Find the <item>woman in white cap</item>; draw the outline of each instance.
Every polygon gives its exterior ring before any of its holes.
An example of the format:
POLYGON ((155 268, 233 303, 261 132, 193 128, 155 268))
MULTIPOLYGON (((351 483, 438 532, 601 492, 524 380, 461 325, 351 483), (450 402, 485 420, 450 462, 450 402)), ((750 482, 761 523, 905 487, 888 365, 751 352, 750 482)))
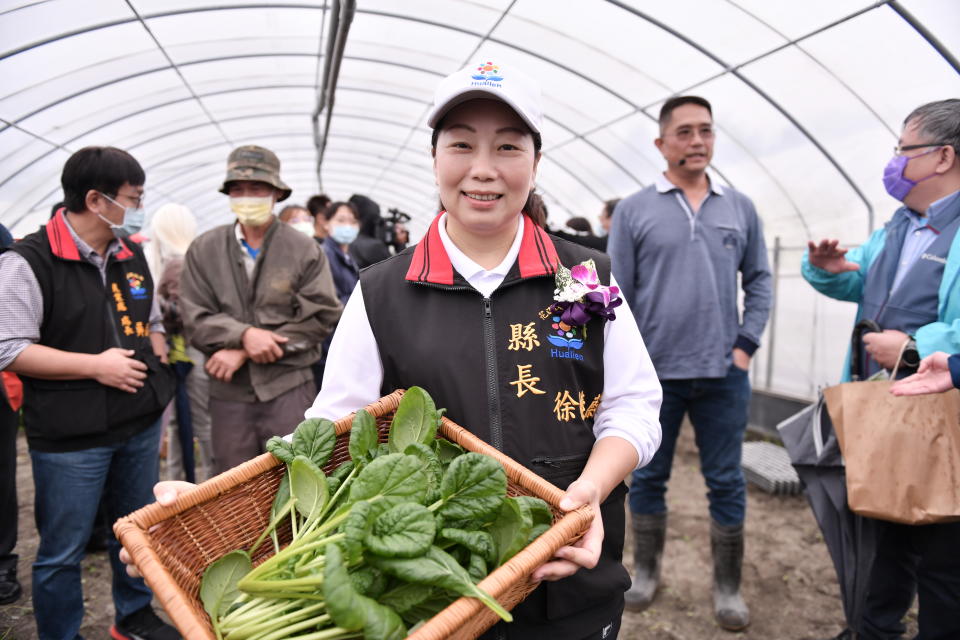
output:
POLYGON ((486 62, 451 75, 440 83, 429 115, 435 176, 443 209, 419 244, 363 271, 334 338, 321 391, 307 417, 338 418, 397 388, 418 385, 426 389, 451 419, 567 492, 561 507, 569 510, 588 502, 601 516, 577 545, 560 549, 555 559, 534 571, 533 580, 547 581, 514 610, 515 622, 495 628, 492 637, 615 638, 630 578, 621 562, 624 532, 624 476, 651 459, 659 443, 660 387, 631 312, 614 314, 617 293, 610 280, 609 261, 604 254, 546 235, 542 220, 527 216, 540 156, 542 119, 538 85, 515 68, 486 62))
POLYGON ((658 419, 661 389, 631 313, 612 311, 620 303, 610 279, 609 261, 603 254, 547 235, 541 223, 525 214, 540 159, 542 117, 538 85, 516 69, 487 62, 448 76, 439 86, 427 123, 433 128, 432 153, 442 209, 419 244, 364 270, 345 310, 331 346, 322 388, 306 417, 339 418, 400 387, 423 386, 454 421, 567 492, 560 506, 569 510, 588 503, 600 515, 577 545, 561 548, 552 561, 536 569, 531 578, 545 583, 514 609, 514 622, 493 628, 488 637, 573 639, 616 638, 629 577, 621 562, 624 533, 624 478, 635 468, 650 461, 661 439, 658 419))

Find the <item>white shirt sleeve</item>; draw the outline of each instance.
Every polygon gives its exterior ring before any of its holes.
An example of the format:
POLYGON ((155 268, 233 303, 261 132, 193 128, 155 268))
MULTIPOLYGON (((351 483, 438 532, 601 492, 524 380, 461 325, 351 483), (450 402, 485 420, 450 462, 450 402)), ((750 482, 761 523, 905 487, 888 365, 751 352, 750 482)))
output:
POLYGON ((346 304, 329 348, 321 388, 312 406, 305 411, 305 418, 324 418, 336 420, 345 416, 380 399, 383 376, 383 369, 378 347, 367 316, 361 286, 358 282, 346 304))
MULTIPOLYGON (((659 413, 662 397, 662 390, 657 375, 629 306, 625 302, 617 310, 616 320, 606 323, 604 341, 604 384, 602 400, 595 416, 593 429, 596 440, 612 436, 623 438, 634 445, 639 456, 638 468, 649 464, 661 442, 661 431, 659 413)), ((611 285, 616 287, 616 282, 611 275, 611 285)))

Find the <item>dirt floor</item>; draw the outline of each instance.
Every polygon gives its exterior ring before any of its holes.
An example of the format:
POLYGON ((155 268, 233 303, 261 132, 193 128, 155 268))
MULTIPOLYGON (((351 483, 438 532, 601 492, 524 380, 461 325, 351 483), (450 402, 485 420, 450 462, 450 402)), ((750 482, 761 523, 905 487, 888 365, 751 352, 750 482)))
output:
MULTIPOLYGON (((713 623, 710 578, 709 522, 705 491, 689 426, 682 432, 668 498, 670 514, 663 572, 664 585, 653 606, 642 614, 625 613, 620 640, 705 640, 731 638, 780 640, 812 640, 832 637, 842 629, 843 615, 834 572, 817 526, 804 497, 774 497, 750 486, 748 497, 747 543, 744 573, 744 596, 752 611, 753 622, 747 631, 735 635, 721 630, 713 623)), ((25 593, 17 603, 0 607, 0 640, 25 640, 36 637, 30 594, 30 564, 35 554, 37 541, 32 514, 33 488, 29 460, 22 435, 18 447, 19 538, 17 551, 20 555, 19 574, 25 593)), ((113 610, 110 592, 110 568, 105 552, 89 555, 82 565, 86 615, 81 632, 87 639, 108 639, 113 610)), ((909 637, 916 633, 915 611, 908 615, 909 637)), ((631 543, 628 533, 625 563, 630 567, 631 543)))

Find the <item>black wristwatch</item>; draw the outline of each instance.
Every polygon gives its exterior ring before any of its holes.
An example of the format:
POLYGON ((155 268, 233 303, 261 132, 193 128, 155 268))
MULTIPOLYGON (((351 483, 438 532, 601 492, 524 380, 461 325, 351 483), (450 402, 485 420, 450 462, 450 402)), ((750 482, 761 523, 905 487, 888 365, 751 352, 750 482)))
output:
POLYGON ((919 367, 920 362, 920 358, 915 339, 911 336, 901 357, 901 365, 906 368, 915 369, 919 367))

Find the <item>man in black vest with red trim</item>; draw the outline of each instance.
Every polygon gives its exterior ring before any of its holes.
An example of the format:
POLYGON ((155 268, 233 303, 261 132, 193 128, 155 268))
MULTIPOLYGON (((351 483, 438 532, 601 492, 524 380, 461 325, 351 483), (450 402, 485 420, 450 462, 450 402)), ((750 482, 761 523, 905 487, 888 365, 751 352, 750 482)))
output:
MULTIPOLYGON (((80 564, 102 494, 105 498, 111 521, 152 501, 152 486, 157 480, 161 413, 173 394, 174 379, 167 365, 162 325, 153 294, 153 283, 141 248, 127 239, 141 225, 144 173, 137 161, 125 151, 108 147, 86 147, 68 158, 61 176, 65 204, 46 225, 0 255, 0 290, 4 290, 4 303, 0 308, 0 368, 19 373, 24 385, 24 420, 35 482, 35 515, 40 541, 33 569, 33 606, 40 639, 78 639, 84 609, 80 564)), ((114 639, 178 639, 175 629, 162 622, 151 609, 152 593, 140 579, 129 578, 118 559, 119 543, 111 538, 112 588, 117 621, 110 633, 114 639)))

